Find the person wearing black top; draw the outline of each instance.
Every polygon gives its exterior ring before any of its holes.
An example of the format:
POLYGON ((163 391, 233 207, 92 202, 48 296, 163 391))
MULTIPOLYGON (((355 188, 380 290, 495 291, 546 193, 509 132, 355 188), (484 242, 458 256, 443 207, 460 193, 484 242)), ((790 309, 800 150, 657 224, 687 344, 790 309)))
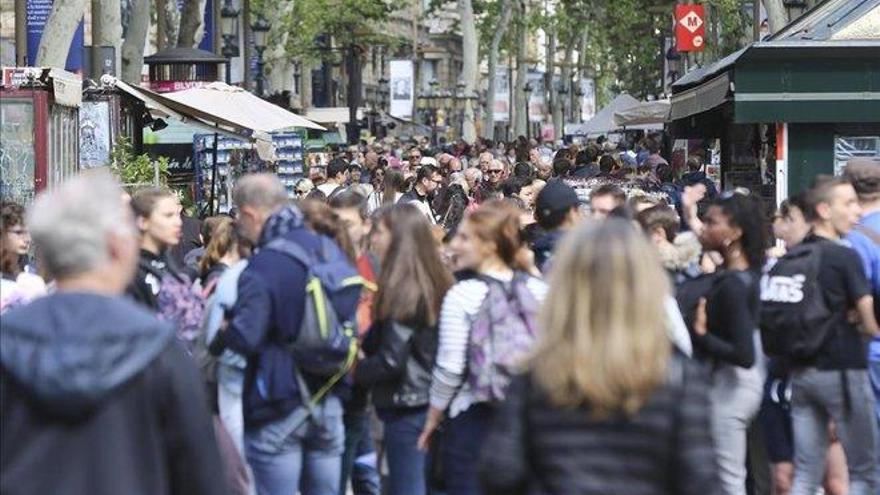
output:
POLYGON ((745 493, 746 469, 746 445, 747 429, 756 416, 761 403, 765 371, 763 363, 758 358, 761 354, 758 332, 759 304, 759 274, 764 262, 764 251, 766 246, 762 207, 759 199, 749 194, 729 193, 722 196, 708 209, 700 239, 705 249, 719 252, 724 261, 706 297, 700 301, 694 326, 693 340, 696 357, 708 365, 711 372, 710 400, 712 419, 712 431, 717 459, 720 467, 721 491, 727 495, 741 495, 745 493))
POLYGON ((873 311, 873 298, 859 257, 854 250, 841 244, 840 240, 859 221, 860 209, 856 193, 852 185, 840 179, 820 179, 816 186, 807 193, 807 218, 813 226, 813 232, 802 242, 817 245, 821 255, 818 277, 823 297, 836 322, 817 354, 811 359, 795 363, 796 368, 792 380, 792 418, 794 437, 795 478, 792 495, 814 494, 822 479, 824 456, 828 442, 826 426, 829 418, 833 419, 846 456, 852 495, 876 495, 880 486, 877 462, 878 436, 867 369, 866 335, 877 335, 878 327, 873 311))
POLYGON ((136 275, 126 292, 136 301, 155 311, 159 310, 158 296, 160 291, 162 278, 170 271, 168 251, 179 243, 181 238, 182 224, 180 213, 180 205, 175 195, 170 191, 159 188, 146 188, 138 191, 132 196, 131 205, 136 217, 137 227, 141 234, 140 243, 140 258, 136 275))
POLYGON ((525 374, 515 377, 507 390, 507 399, 494 410, 479 467, 484 495, 551 494, 656 495, 700 495, 717 493, 719 471, 712 454, 707 378, 698 364, 673 351, 664 328, 664 297, 669 291, 668 280, 656 257, 651 255, 647 240, 625 220, 613 219, 590 223, 569 233, 559 250, 554 270, 567 276, 554 277, 540 317, 541 341, 525 365, 525 374))
POLYGON ((600 175, 600 168, 598 162, 600 150, 596 145, 590 144, 576 155, 574 167, 570 172, 569 176, 574 179, 588 179, 600 175))
POLYGON ((425 475, 425 453, 417 448, 417 441, 427 415, 432 368, 437 347, 437 324, 444 295, 454 281, 452 275, 445 267, 436 248, 430 224, 416 206, 407 204, 398 204, 382 210, 375 222, 376 228, 390 233, 390 242, 376 244, 382 267, 374 307, 375 319, 362 348, 367 355, 357 364, 354 383, 370 388, 374 405, 384 425, 384 441, 389 469, 388 495, 425 495, 427 486, 425 475))
POLYGON ((432 204, 432 200, 436 192, 442 184, 442 177, 438 169, 432 165, 424 165, 418 171, 416 175, 416 181, 411 191, 404 194, 400 199, 400 203, 410 203, 417 207, 429 221, 431 225, 437 225, 437 217, 432 204))

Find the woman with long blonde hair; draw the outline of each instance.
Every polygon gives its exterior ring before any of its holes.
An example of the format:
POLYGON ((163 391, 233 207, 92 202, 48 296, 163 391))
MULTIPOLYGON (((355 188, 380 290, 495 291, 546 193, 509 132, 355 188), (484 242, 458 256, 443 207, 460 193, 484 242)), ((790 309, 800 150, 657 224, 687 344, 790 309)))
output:
POLYGON ((506 401, 496 415, 483 450, 481 469, 484 491, 487 495, 521 493, 590 493, 638 495, 645 494, 709 494, 718 486, 709 425, 707 381, 695 364, 675 354, 665 331, 665 299, 669 290, 666 274, 642 235, 627 222, 613 219, 579 228, 567 237, 557 256, 549 290, 538 320, 541 331, 536 351, 527 362, 525 372, 509 385, 506 401))

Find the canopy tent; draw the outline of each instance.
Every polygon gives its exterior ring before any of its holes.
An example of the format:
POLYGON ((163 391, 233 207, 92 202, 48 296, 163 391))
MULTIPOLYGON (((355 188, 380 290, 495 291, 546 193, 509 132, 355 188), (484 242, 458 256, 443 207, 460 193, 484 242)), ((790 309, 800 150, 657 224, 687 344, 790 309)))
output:
MULTIPOLYGON (((622 127, 614 122, 614 113, 626 110, 639 105, 641 103, 629 94, 623 93, 614 98, 609 104, 598 112, 592 119, 585 123, 579 124, 567 125, 564 132, 568 135, 597 136, 618 130, 622 127)), ((627 128, 634 129, 656 129, 657 125, 637 125, 627 128)))
POLYGON ((671 106, 670 100, 664 99, 639 103, 635 106, 614 112, 613 119, 615 125, 619 127, 630 128, 634 126, 654 125, 659 129, 667 121, 671 106))

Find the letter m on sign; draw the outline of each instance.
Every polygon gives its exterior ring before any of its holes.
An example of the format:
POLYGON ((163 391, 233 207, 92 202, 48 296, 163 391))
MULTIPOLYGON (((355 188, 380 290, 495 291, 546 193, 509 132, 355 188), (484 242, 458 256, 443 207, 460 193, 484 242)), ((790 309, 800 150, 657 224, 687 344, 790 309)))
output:
POLYGON ((676 50, 680 52, 701 51, 704 49, 705 41, 705 34, 704 9, 702 5, 676 5, 675 10, 675 18, 676 50))

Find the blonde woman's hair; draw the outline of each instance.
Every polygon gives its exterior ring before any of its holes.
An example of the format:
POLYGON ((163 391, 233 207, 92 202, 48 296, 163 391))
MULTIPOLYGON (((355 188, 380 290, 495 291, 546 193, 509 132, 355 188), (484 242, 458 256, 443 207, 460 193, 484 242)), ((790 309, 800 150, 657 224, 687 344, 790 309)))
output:
POLYGON ((665 316, 664 301, 669 292, 667 276, 648 241, 630 223, 623 220, 610 219, 599 223, 584 226, 568 235, 556 256, 550 280, 550 289, 539 317, 542 335, 535 353, 529 361, 535 383, 546 393, 553 404, 559 407, 586 405, 597 420, 615 413, 634 415, 665 380, 671 345, 664 330, 665 316))

